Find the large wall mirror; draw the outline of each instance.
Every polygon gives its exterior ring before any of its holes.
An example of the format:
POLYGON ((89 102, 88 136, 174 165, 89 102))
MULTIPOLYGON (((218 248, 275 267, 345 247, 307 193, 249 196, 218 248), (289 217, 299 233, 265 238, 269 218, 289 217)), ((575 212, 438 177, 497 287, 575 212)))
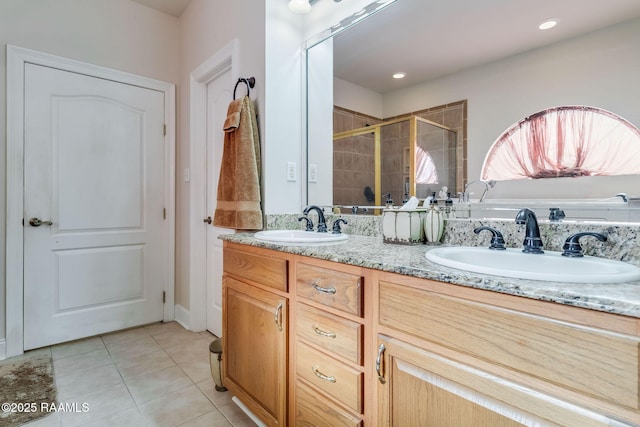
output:
MULTIPOLYGON (((407 192, 422 197, 445 186, 454 194, 468 183, 480 179, 483 162, 493 143, 509 127, 535 112, 563 105, 583 105, 608 110, 640 128, 640 85, 636 84, 640 65, 640 3, 636 0, 539 0, 535 2, 515 2, 511 0, 455 0, 444 2, 417 0, 398 0, 383 10, 307 49, 308 159, 307 202, 319 205, 375 205, 385 201, 379 197, 390 192, 397 205, 407 192), (435 182, 419 184, 417 159, 421 150, 411 149, 408 141, 423 132, 439 143, 438 149, 424 149, 436 166, 440 177, 435 182), (555 28, 540 31, 538 25, 549 17, 559 20, 555 28), (428 127, 417 131, 412 128, 412 116, 425 120, 428 127), (404 79, 393 79, 393 73, 406 72, 404 79), (376 128, 381 128, 381 139, 376 146, 376 128), (407 134, 407 142, 400 142, 400 136, 407 134)), ((624 175, 498 181, 487 195, 487 200, 572 199, 605 199, 620 193, 640 196, 640 175, 624 175)), ((483 187, 469 187, 478 196, 483 187)))

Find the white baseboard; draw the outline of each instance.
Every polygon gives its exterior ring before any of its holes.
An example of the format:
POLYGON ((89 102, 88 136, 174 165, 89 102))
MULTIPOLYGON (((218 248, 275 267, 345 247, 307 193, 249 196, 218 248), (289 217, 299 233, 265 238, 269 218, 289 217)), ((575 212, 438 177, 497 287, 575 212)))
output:
POLYGON ((191 316, 189 311, 182 306, 176 303, 175 308, 175 321, 177 322, 186 329, 191 331, 191 316))
POLYGON ((2 338, 4 339, 0 339, 0 360, 4 360, 6 357, 6 339, 2 338))
POLYGON ((260 427, 268 427, 254 414, 235 396, 232 396, 232 401, 255 423, 260 427))

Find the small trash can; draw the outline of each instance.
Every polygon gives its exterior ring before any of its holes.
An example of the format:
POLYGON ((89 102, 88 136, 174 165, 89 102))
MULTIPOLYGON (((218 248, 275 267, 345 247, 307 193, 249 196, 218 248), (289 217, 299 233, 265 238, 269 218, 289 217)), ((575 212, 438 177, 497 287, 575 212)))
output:
POLYGON ((223 384, 222 379, 222 338, 218 338, 210 343, 209 349, 210 351, 210 368, 211 372, 215 385, 216 391, 223 392, 228 390, 223 384))

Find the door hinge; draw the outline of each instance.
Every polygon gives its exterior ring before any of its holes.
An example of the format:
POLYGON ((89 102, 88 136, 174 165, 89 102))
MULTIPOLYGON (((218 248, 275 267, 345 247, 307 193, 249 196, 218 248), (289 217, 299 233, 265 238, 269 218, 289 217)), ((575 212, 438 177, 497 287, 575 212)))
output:
POLYGON ((163 135, 166 136, 167 134, 167 128, 166 124, 163 124, 163 135))
POLYGON ((163 220, 166 220, 166 208, 163 208, 163 214, 162 212, 163 220))
POLYGON ((166 303, 166 291, 163 291, 162 300, 163 304, 166 303))

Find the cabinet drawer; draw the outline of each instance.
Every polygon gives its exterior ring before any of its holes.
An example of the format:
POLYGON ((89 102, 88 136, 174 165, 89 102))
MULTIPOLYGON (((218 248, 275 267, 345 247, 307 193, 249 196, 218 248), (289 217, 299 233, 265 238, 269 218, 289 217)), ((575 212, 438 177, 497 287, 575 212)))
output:
POLYGON ((360 413, 362 410, 362 397, 363 373, 340 362, 320 352, 299 341, 296 348, 297 351, 296 370, 299 377, 303 378, 344 404, 348 407, 360 413))
POLYGON ((296 399, 295 426, 321 426, 344 427, 355 427, 362 426, 362 421, 359 416, 356 416, 334 404, 330 402, 324 397, 299 380, 296 385, 296 399))
POLYGON ((639 390, 638 377, 639 371, 640 339, 609 332, 472 302, 382 280, 379 287, 379 323, 388 328, 398 330, 499 365, 505 366, 563 387, 634 409, 638 408, 639 390))
POLYGON ((362 316, 362 285, 363 281, 362 276, 340 272, 325 268, 299 263, 297 265, 296 290, 297 295, 307 298, 327 306, 338 309, 351 314, 362 316))
POLYGON ((247 279, 278 290, 287 291, 287 260, 281 259, 274 257, 241 251, 229 248, 225 248, 223 258, 223 267, 224 271, 239 277, 247 279))
POLYGON ((339 355, 350 361, 360 365, 362 362, 362 333, 363 325, 317 309, 301 303, 297 303, 297 319, 296 323, 297 335, 313 343, 339 355))

